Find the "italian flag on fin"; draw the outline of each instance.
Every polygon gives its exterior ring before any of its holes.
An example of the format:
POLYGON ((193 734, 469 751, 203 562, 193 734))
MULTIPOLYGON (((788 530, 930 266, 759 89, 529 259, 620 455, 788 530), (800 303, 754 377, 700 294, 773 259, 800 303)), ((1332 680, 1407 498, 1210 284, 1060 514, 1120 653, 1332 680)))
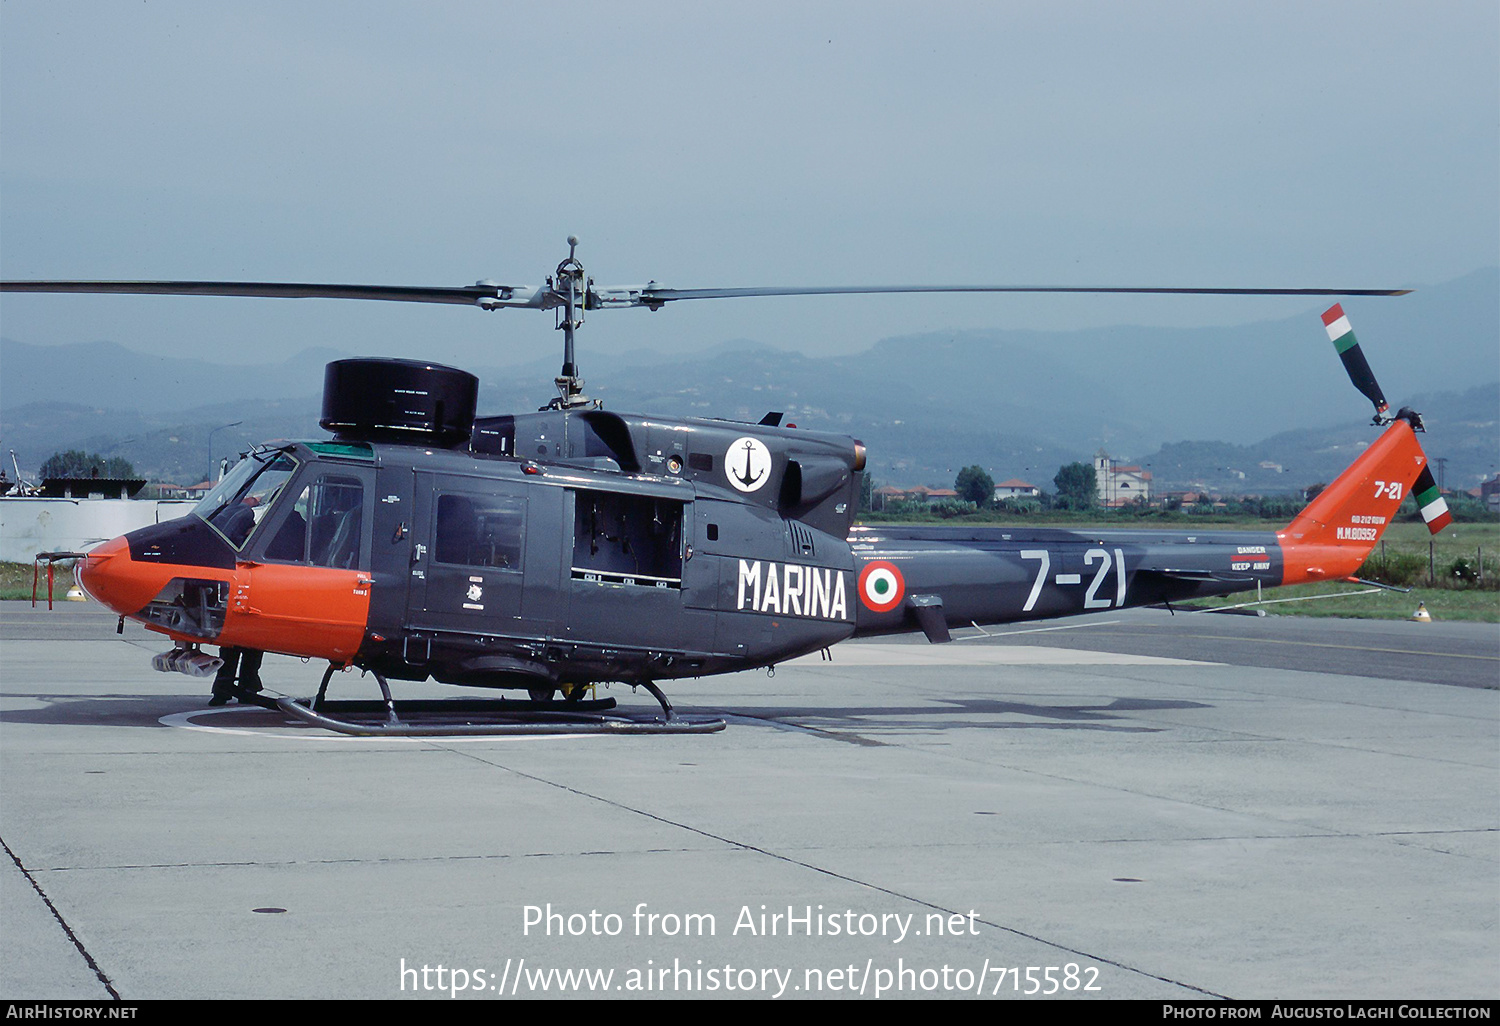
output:
POLYGON ((1415 497, 1419 510, 1431 533, 1435 535, 1452 522, 1452 516, 1428 467, 1424 467, 1418 477, 1415 487, 1415 497))
POLYGON ((1357 340, 1353 334, 1352 327, 1340 304, 1335 304, 1321 315, 1329 337, 1340 354, 1357 344, 1357 340))

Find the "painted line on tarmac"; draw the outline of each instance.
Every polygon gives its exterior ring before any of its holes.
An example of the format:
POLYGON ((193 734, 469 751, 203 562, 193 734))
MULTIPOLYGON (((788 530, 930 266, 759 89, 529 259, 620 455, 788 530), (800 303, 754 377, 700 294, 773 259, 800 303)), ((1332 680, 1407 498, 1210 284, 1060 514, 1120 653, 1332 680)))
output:
MULTIPOLYGON (((1450 658, 1500 662, 1500 656, 1443 652, 1428 650, 1412 650, 1367 646, 1312 642, 1292 639, 1279 639, 1243 636, 1222 636, 1178 633, 1174 631, 1172 638, 1187 637, 1203 640, 1234 641, 1259 645, 1265 644, 1314 647, 1341 650, 1409 655, 1430 658, 1450 658)), ((1108 633, 1116 633, 1129 637, 1141 637, 1136 633, 1127 629, 1108 633)))
POLYGON ((955 649, 909 644, 857 644, 834 647, 830 661, 818 653, 800 657, 782 664, 802 667, 877 666, 1161 666, 1211 666, 1219 663, 1165 657, 1042 646, 972 646, 955 649))
POLYGON ((1097 627, 1118 624, 1124 622, 1119 620, 1106 620, 1074 624, 996 632, 988 631, 976 624, 971 625, 981 633, 952 639, 958 641, 982 640, 986 638, 996 638, 1027 634, 1039 633, 1097 627))

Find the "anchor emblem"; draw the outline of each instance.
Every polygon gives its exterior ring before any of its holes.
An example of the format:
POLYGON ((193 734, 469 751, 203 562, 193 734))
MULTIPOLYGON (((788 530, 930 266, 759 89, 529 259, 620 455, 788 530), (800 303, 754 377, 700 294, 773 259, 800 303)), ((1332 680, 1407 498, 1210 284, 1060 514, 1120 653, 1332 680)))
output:
POLYGON ((755 451, 755 444, 753 440, 747 439, 745 443, 745 459, 744 474, 736 475, 740 484, 748 488, 753 485, 763 474, 752 474, 753 459, 755 451))
POLYGON ((747 493, 756 491, 768 481, 772 463, 771 454, 765 444, 757 439, 746 436, 735 440, 726 452, 725 463, 726 476, 736 490, 747 493))

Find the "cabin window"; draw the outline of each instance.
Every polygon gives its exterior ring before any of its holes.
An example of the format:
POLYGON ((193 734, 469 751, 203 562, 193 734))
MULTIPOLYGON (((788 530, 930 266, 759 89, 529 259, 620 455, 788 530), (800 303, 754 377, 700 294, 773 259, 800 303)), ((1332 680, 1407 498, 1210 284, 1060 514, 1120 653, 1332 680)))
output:
POLYGON ((508 570, 520 570, 525 512, 524 498, 443 494, 438 498, 434 550, 434 559, 441 563, 508 570))
POLYGON ((648 496, 579 490, 576 494, 572 571, 575 579, 660 587, 681 587, 683 503, 648 496))

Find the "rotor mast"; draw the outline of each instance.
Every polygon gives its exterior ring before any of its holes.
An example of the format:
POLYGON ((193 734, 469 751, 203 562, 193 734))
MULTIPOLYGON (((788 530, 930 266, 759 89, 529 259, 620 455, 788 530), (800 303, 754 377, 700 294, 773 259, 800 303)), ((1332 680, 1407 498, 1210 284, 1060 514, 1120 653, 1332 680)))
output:
POLYGON ((548 278, 547 285, 556 299, 559 310, 557 328, 564 331, 564 354, 561 372, 554 382, 559 392, 547 406, 553 409, 567 409, 591 405, 591 401, 582 392, 584 381, 579 375, 575 357, 575 330, 583 324, 588 295, 593 283, 586 276, 581 262, 576 259, 577 236, 570 235, 567 240, 570 247, 569 256, 557 265, 554 278, 548 278))

